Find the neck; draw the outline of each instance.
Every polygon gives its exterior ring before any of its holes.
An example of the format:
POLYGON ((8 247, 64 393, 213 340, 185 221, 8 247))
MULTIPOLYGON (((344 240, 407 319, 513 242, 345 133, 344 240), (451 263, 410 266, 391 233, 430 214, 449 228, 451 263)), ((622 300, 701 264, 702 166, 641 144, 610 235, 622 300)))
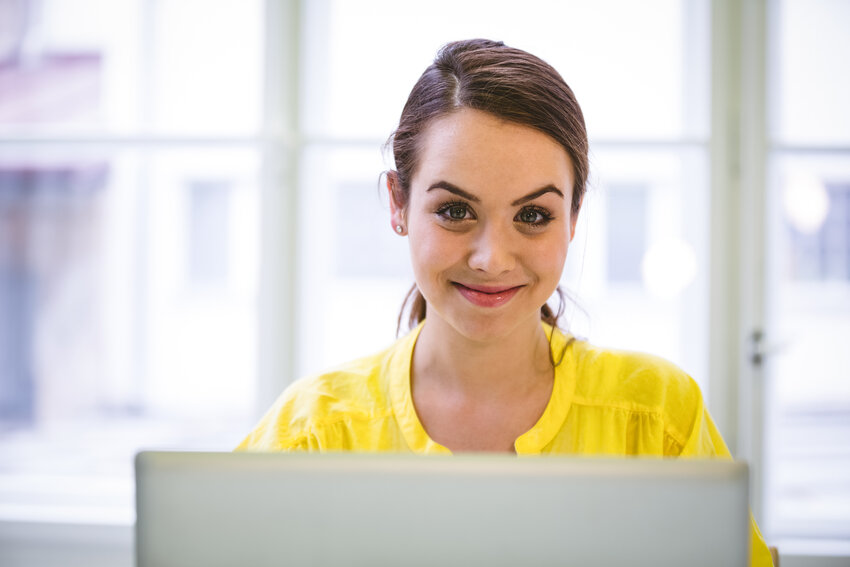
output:
POLYGON ((413 356, 412 371, 415 380, 419 381, 419 386, 427 386, 447 389, 477 397, 491 397, 521 395, 540 387, 542 382, 550 382, 552 378, 549 341, 538 319, 534 318, 520 324, 505 336, 479 341, 463 336, 439 317, 431 315, 426 321, 417 341, 413 356))

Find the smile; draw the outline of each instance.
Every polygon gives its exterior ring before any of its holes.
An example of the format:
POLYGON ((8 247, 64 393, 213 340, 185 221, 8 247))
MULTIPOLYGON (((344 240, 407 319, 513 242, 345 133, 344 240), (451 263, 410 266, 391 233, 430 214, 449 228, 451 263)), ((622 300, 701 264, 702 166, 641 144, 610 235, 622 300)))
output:
POLYGON ((475 286, 467 286, 453 281, 453 283, 463 297, 475 305, 483 307, 498 307, 505 304, 510 301, 523 286, 505 287, 475 286))

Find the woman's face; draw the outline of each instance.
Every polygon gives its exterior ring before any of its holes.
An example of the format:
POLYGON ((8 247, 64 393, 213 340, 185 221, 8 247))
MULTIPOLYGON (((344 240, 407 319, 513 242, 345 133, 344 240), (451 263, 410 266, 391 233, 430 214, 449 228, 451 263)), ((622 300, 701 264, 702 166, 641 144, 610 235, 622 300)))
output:
POLYGON ((394 223, 406 227, 417 286, 427 301, 429 323, 446 324, 468 339, 482 341, 504 337, 521 327, 539 325, 540 309, 558 285, 576 222, 570 215, 573 180, 571 159, 561 145, 548 136, 529 127, 508 122, 482 111, 464 109, 433 121, 423 134, 419 168, 411 180, 410 200, 404 209, 390 198, 394 223))

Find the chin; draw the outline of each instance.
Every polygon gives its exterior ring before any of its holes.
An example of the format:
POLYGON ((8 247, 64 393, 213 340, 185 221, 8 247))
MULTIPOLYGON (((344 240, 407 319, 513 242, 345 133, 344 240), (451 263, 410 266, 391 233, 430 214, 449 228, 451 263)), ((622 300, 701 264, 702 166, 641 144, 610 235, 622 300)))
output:
POLYGON ((456 331, 460 335, 473 342, 485 343, 502 340, 509 337, 524 327, 531 329, 535 323, 539 324, 539 310, 529 314, 518 315, 514 313, 473 314, 457 315, 444 318, 445 323, 456 331))

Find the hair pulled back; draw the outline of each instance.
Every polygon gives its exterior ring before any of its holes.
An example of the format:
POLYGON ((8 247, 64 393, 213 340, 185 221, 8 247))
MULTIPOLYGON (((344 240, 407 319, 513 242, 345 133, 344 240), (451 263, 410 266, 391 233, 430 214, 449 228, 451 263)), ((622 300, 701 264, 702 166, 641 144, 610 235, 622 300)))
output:
MULTIPOLYGON (((531 127, 551 137, 567 151, 573 167, 574 183, 572 190, 571 215, 575 218, 581 206, 588 174, 588 141, 583 115, 573 92, 556 70, 538 57, 500 42, 483 39, 474 39, 449 43, 440 49, 433 63, 424 72, 414 86, 403 109, 398 127, 391 137, 395 169, 387 173, 395 202, 404 208, 409 204, 411 180, 418 170, 424 131, 433 120, 465 108, 483 111, 507 121, 531 127)), ((415 284, 408 294, 399 317, 399 328, 406 308, 409 304, 409 327, 413 327, 426 317, 426 303, 415 284)), ((555 327, 563 309, 563 291, 558 287, 561 302, 557 314, 545 303, 541 309, 541 319, 555 327)))

